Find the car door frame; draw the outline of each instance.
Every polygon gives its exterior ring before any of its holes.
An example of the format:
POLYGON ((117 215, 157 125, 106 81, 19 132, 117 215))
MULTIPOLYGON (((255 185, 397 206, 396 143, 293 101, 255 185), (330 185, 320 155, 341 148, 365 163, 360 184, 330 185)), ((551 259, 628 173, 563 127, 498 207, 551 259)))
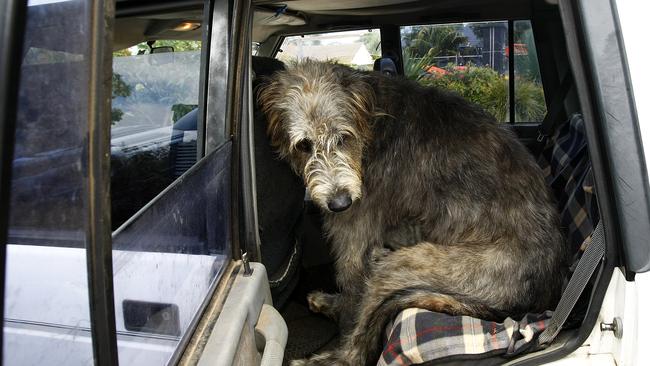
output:
MULTIPOLYGON (((11 185, 11 170, 13 155, 19 79, 22 56, 24 30, 26 17, 26 2, 17 0, 7 0, 0 3, 0 44, 4 45, 0 50, 0 244, 0 296, 0 313, 4 314, 5 271, 6 253, 6 246, 8 230, 10 189, 11 185)), ((3 355, 3 332, 0 332, 0 360, 3 355)))

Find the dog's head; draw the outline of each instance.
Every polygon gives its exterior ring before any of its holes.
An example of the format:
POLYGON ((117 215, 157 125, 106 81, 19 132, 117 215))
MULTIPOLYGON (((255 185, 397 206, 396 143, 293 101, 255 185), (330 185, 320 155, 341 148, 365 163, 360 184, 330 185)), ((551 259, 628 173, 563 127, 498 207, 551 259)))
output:
POLYGON ((296 173, 302 177, 313 200, 323 209, 335 212, 344 211, 362 196, 362 160, 364 148, 370 137, 369 123, 374 113, 374 94, 369 84, 364 81, 365 75, 344 66, 314 61, 303 61, 285 71, 277 72, 262 85, 259 94, 259 102, 268 120, 268 132, 271 142, 281 157, 288 160, 296 173))

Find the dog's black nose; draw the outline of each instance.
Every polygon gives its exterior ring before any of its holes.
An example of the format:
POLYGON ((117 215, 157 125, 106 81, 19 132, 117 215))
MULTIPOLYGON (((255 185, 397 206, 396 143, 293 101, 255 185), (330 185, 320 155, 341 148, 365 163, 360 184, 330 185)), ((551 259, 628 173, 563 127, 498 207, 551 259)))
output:
POLYGON ((328 203, 328 207, 331 211, 336 212, 340 212, 346 210, 352 204, 352 200, 350 194, 346 192, 338 192, 328 203))

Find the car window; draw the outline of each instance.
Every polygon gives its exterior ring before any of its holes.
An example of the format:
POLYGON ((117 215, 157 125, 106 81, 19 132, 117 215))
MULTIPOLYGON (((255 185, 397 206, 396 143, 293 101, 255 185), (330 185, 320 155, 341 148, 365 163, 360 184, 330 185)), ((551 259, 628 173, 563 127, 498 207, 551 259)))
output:
POLYGON ((93 363, 86 251, 88 225, 88 176, 87 142, 89 134, 89 99, 91 26, 84 14, 90 13, 92 4, 85 1, 67 1, 28 7, 24 43, 24 55, 21 66, 10 199, 9 236, 6 248, 6 260, 2 364, 7 365, 85 365, 93 363), (76 18, 75 22, 63 21, 70 17, 76 18))
POLYGON ((113 253, 115 313, 120 363, 138 365, 145 361, 150 364, 164 364, 190 335, 205 302, 230 257, 230 204, 231 144, 227 142, 197 161, 197 132, 199 128, 199 95, 202 64, 200 41, 160 40, 136 45, 114 53, 112 76, 111 137, 111 191, 113 231, 113 253))
MULTIPOLYGON (((510 122, 509 81, 509 59, 511 55, 508 38, 508 21, 492 21, 448 24, 404 26, 400 27, 405 76, 422 84, 439 87, 452 90, 469 100, 480 105, 500 122, 510 122)), ((541 122, 546 112, 546 108, 530 21, 514 21, 514 57, 515 117, 514 122, 541 122)))
POLYGON ((514 21, 514 43, 513 47, 514 61, 514 71, 515 77, 514 81, 515 99, 515 122, 541 122, 544 118, 547 112, 541 78, 540 71, 531 23, 528 19, 519 21, 514 21))
POLYGON ((197 162, 197 133, 200 65, 201 59, 201 41, 160 40, 152 44, 142 43, 114 53, 112 81, 111 132, 111 175, 112 223, 114 230, 118 227, 193 165, 197 162))
POLYGON ((366 30, 335 32, 285 37, 276 58, 286 63, 290 63, 307 58, 324 61, 333 61, 364 70, 372 70, 374 61, 381 56, 380 31, 376 29, 366 30))
MULTIPOLYGON (((231 145, 228 141, 197 162, 197 136, 202 42, 167 40, 145 43, 115 52, 112 68, 111 109, 105 121, 89 119, 91 104, 98 102, 90 91, 92 84, 94 34, 89 19, 95 5, 81 0, 29 2, 18 100, 10 204, 10 219, 6 267, 3 365, 88 365, 94 363, 92 328, 98 323, 91 320, 96 307, 89 305, 89 246, 92 220, 89 214, 92 193, 105 197, 108 191, 91 191, 89 155, 94 130, 98 123, 110 124, 112 219, 120 229, 113 232, 112 245, 113 293, 104 295, 114 299, 115 329, 120 365, 164 365, 182 349, 230 257, 231 227, 230 204, 231 145)), ((202 19, 200 8, 195 11, 197 19, 202 19)))

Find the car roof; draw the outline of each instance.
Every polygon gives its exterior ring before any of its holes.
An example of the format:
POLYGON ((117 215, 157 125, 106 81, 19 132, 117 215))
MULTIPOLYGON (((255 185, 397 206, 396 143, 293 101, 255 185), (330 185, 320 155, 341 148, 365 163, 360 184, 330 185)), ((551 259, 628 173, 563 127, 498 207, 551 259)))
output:
MULTIPOLYGON (((253 1, 253 42, 263 42, 273 35, 301 34, 349 29, 375 28, 385 25, 395 25, 458 22, 483 20, 530 19, 533 11, 543 11, 545 7, 551 7, 556 0, 359 0, 295 0, 289 1, 267 0, 253 1)), ((126 0, 118 0, 116 7, 116 19, 114 39, 114 50, 121 49, 147 40, 162 39, 201 40, 202 27, 188 32, 174 32, 173 28, 181 22, 188 21, 203 22, 203 1, 194 0, 157 2, 126 0)))

